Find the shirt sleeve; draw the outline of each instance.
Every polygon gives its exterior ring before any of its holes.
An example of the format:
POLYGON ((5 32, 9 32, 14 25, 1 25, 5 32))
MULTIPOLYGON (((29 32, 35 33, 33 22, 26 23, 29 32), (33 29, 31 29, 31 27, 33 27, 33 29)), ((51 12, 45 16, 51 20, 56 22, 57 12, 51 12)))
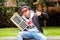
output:
POLYGON ((42 19, 45 20, 49 19, 49 17, 47 13, 41 12, 41 16, 38 16, 42 19))

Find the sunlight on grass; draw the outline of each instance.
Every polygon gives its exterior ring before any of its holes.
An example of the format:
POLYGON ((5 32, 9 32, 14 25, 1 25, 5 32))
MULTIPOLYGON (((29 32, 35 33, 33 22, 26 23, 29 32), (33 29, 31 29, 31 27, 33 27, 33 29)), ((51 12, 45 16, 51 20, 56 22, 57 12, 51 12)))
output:
POLYGON ((48 27, 44 28, 44 34, 48 36, 60 36, 60 27, 48 27))
MULTIPOLYGON (((19 29, 17 28, 0 28, 0 37, 5 37, 12 36, 16 37, 18 34, 19 29)), ((44 34, 47 36, 60 36, 60 27, 47 27, 43 28, 44 30, 44 34)))
POLYGON ((17 28, 3 28, 1 29, 0 30, 0 37, 7 36, 17 36, 19 29, 17 28))

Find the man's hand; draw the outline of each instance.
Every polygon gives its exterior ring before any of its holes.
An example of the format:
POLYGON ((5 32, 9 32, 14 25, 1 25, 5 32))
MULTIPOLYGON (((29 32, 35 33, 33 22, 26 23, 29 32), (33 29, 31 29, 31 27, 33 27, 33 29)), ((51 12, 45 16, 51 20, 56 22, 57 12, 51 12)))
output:
POLYGON ((38 16, 41 16, 41 12, 40 12, 36 10, 36 14, 34 15, 38 16))

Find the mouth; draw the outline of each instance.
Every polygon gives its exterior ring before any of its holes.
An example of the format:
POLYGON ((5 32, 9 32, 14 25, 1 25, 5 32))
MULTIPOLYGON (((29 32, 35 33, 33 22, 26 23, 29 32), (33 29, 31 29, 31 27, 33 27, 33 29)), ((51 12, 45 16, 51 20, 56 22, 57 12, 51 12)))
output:
POLYGON ((28 19, 31 17, 29 16, 25 17, 28 19))

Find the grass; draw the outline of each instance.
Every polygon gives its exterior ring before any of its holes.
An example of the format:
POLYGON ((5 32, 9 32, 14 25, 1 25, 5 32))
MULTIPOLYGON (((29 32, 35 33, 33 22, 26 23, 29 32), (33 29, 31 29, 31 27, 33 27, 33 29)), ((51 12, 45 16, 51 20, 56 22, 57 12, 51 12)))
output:
MULTIPOLYGON (((19 29, 17 28, 0 28, 0 37, 4 37, 13 36, 17 36, 19 29)), ((47 36, 60 36, 60 27, 45 27, 44 30, 44 34, 47 36)))
POLYGON ((18 28, 0 28, 0 37, 4 37, 11 36, 17 36, 17 34, 19 30, 18 28))
POLYGON ((48 36, 60 36, 60 27, 48 27, 44 28, 44 34, 48 36))

